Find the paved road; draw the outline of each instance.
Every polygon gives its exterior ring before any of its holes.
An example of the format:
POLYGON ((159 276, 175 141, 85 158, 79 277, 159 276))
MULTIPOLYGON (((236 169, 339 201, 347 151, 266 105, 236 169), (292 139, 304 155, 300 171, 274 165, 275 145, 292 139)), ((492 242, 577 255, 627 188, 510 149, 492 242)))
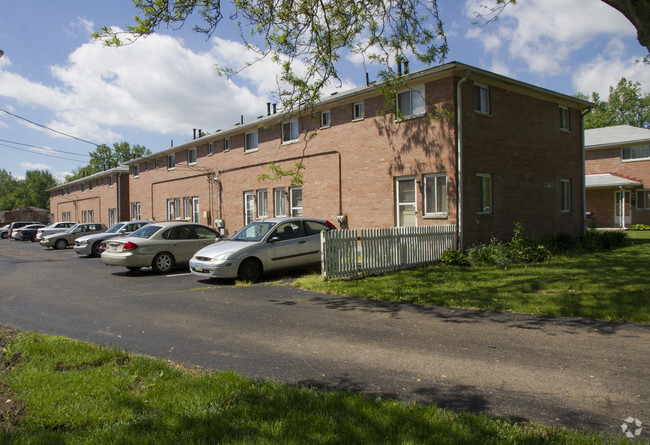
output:
POLYGON ((105 266, 99 260, 77 256, 72 250, 58 251, 46 250, 34 243, 0 240, 0 324, 109 345, 119 345, 127 350, 217 370, 231 369, 246 375, 320 387, 361 391, 369 395, 428 403, 540 423, 617 433, 627 416, 639 418, 646 426, 641 437, 650 438, 650 326, 410 305, 388 303, 305 292, 286 286, 235 287, 232 283, 212 283, 181 272, 163 277, 146 272, 131 274, 105 266))

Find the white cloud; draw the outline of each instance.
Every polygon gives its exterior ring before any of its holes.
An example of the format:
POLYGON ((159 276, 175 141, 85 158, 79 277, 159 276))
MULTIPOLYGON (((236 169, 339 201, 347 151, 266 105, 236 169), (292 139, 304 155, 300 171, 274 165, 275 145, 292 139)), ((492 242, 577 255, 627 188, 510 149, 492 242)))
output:
POLYGON ((591 92, 597 92, 604 101, 608 99, 610 86, 616 86, 623 76, 629 81, 640 82, 643 94, 650 94, 650 71, 647 65, 640 63, 636 63, 635 60, 612 57, 605 55, 579 67, 573 79, 576 90, 591 96, 591 92))
POLYGON ((19 165, 26 170, 50 170, 52 167, 49 165, 41 163, 21 162, 20 161, 19 165))

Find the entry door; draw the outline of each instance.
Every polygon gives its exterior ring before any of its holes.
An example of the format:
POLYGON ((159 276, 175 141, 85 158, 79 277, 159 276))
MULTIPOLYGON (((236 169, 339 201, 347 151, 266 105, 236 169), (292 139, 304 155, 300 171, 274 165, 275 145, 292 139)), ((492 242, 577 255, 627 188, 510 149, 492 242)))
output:
POLYGON ((245 226, 254 221, 254 217, 255 213, 254 211, 255 205, 255 199, 253 191, 244 192, 245 208, 245 226))
POLYGON ((614 226, 624 228, 631 224, 631 191, 617 191, 615 201, 615 213, 614 226), (624 224, 622 223, 623 221, 622 215, 624 215, 624 224))
POLYGON ((193 197, 192 200, 192 215, 193 215, 192 219, 194 223, 198 223, 200 222, 199 203, 199 198, 197 197, 193 197))
POLYGON ((397 226, 416 226, 417 224, 416 181, 414 177, 410 177, 408 178, 404 178, 396 179, 397 215, 397 226))

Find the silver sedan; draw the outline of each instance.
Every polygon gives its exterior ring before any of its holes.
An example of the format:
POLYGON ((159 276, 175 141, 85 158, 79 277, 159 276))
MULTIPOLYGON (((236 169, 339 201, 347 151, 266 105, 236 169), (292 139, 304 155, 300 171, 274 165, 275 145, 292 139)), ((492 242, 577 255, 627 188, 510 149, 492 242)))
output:
POLYGON ((245 281, 257 281, 264 272, 305 267, 318 265, 321 261, 320 246, 320 232, 337 228, 325 219, 297 218, 274 218, 253 222, 236 233, 230 240, 221 242, 198 251, 190 261, 190 270, 192 274, 206 278, 239 278, 245 281))
POLYGON ((125 267, 131 271, 136 271, 144 267, 151 267, 156 273, 163 274, 172 270, 175 266, 186 265, 195 252, 220 240, 219 235, 215 230, 203 225, 184 222, 161 222, 146 225, 126 237, 113 239, 106 241, 106 249, 101 255, 102 261, 108 265, 125 267))

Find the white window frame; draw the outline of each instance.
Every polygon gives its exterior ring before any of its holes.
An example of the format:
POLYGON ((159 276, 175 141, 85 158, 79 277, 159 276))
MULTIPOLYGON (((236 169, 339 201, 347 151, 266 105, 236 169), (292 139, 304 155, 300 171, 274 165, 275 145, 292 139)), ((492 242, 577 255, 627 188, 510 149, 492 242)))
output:
POLYGON ((572 191, 572 185, 570 179, 561 179, 561 213, 570 213, 572 210, 572 201, 571 197, 572 191))
POLYGON ((244 151, 247 152, 253 152, 258 150, 258 131, 254 131, 245 134, 245 144, 244 151))
POLYGON ((109 208, 108 211, 108 223, 109 227, 112 227, 116 222, 116 208, 109 208))
POLYGON ((487 173, 477 173, 478 182, 477 197, 478 197, 477 214, 482 215, 489 215, 493 213, 493 203, 492 180, 492 175, 487 173), (486 195, 488 202, 486 207, 485 201, 486 195), (485 185, 487 180, 487 186, 485 185))
POLYGON ((94 223, 94 210, 89 210, 88 213, 88 222, 90 223, 94 223))
POLYGON ((290 211, 292 217, 298 217, 303 216, 303 194, 302 187, 290 187, 290 211), (300 205, 296 205, 298 204, 295 199, 299 193, 300 197, 300 205))
POLYGON ((194 147, 193 148, 189 148, 187 152, 187 159, 188 165, 195 165, 197 162, 197 149, 198 148, 194 147))
POLYGON ((490 114, 490 94, 488 85, 478 84, 474 84, 474 110, 476 113, 488 115, 490 114))
POLYGON ((87 212, 88 211, 84 210, 81 212, 82 218, 81 223, 87 223, 87 212))
POLYGON ((256 196, 257 218, 268 218, 268 193, 266 189, 261 189, 256 191, 256 196))
POLYGON ((621 148, 621 162, 630 162, 642 160, 646 160, 650 159, 650 144, 646 144, 644 145, 640 145, 624 147, 621 148))
POLYGON ((192 222, 197 223, 201 222, 200 221, 200 220, 199 197, 197 196, 193 196, 192 199, 192 222))
POLYGON ((353 104, 353 120, 361 120, 365 118, 365 105, 363 101, 362 102, 358 102, 353 104))
POLYGON ((207 148, 207 155, 212 155, 214 152, 214 144, 213 142, 209 142, 207 148))
POLYGON ((192 201, 191 197, 185 197, 183 198, 184 218, 187 220, 191 219, 193 210, 192 207, 192 201))
POLYGON ((274 194, 274 217, 282 217, 286 216, 286 192, 284 188, 275 188, 273 192, 274 194))
POLYGON ((132 202, 131 205, 131 220, 139 220, 141 219, 140 214, 141 216, 141 207, 140 202, 132 202))
POLYGON ((224 141, 224 152, 226 152, 230 150, 230 138, 225 138, 224 141))
POLYGON ((331 114, 330 110, 325 110, 327 111, 322 111, 320 115, 320 127, 323 128, 327 128, 331 126, 331 114))
POLYGON ((560 106, 559 108, 560 130, 565 131, 570 131, 570 113, 568 108, 566 107, 560 106))
POLYGON ((299 134, 298 121, 299 120, 295 119, 290 121, 282 123, 282 133, 281 138, 283 144, 293 143, 299 140, 299 134))
POLYGON ((174 198, 174 219, 179 220, 181 219, 181 213, 180 198, 174 198))
POLYGON ((419 85, 417 86, 403 90, 397 93, 396 107, 398 118, 408 118, 420 116, 426 114, 425 89, 425 85, 419 85))
POLYGON ((108 177, 108 185, 109 187, 113 187, 113 176, 111 175, 109 176, 108 177))
POLYGON ((175 209, 174 208, 174 199, 167 199, 167 219, 170 221, 174 220, 175 209))
POLYGON ((168 170, 171 170, 175 169, 175 153, 174 153, 167 155, 167 166, 168 170))
POLYGON ((139 178, 139 166, 138 164, 134 164, 133 167, 133 174, 134 178, 139 178))
POLYGON ((447 216, 448 212, 448 186, 446 173, 437 173, 435 174, 430 174, 424 175, 424 216, 447 216), (439 196, 440 193, 441 181, 444 180, 444 198, 439 196), (433 208, 429 208, 429 193, 433 194, 432 200, 433 208))
POLYGON ((650 189, 644 189, 642 190, 637 190, 636 197, 636 210, 650 210, 650 189))
POLYGON ((253 222, 255 218, 255 191, 244 191, 244 224, 247 225, 253 222))

